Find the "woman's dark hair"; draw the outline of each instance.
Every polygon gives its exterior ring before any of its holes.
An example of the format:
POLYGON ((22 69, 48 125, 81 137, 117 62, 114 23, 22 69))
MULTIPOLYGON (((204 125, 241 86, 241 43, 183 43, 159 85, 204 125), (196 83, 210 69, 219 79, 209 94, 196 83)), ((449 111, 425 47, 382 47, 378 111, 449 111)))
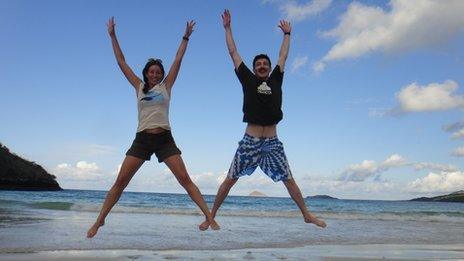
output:
POLYGON ((259 54, 255 56, 253 60, 253 69, 255 69, 255 64, 258 59, 262 59, 263 58, 267 60, 268 60, 270 68, 271 66, 271 62, 269 57, 265 54, 259 54))
POLYGON ((144 84, 143 93, 147 93, 149 89, 148 78, 146 75, 148 73, 148 69, 153 65, 156 65, 161 69, 162 73, 162 79, 164 79, 165 72, 163 67, 162 62, 160 59, 156 59, 150 58, 146 64, 142 72, 144 84))

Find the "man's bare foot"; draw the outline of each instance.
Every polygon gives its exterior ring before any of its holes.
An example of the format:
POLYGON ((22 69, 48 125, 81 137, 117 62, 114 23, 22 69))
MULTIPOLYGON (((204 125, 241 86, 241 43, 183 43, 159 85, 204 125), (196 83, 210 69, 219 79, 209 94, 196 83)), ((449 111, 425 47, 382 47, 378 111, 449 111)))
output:
POLYGON ((199 227, 200 230, 203 231, 207 230, 210 225, 210 221, 206 220, 200 224, 199 227))
POLYGON ((87 238, 93 238, 97 233, 99 228, 105 224, 104 220, 103 222, 95 222, 93 226, 88 230, 87 234, 87 238))
POLYGON ((210 226, 212 230, 219 230, 220 228, 220 227, 216 221, 214 220, 213 219, 210 223, 210 226))
POLYGON ((324 221, 319 219, 313 215, 312 214, 308 214, 304 219, 306 223, 312 223, 322 228, 325 228, 327 226, 325 222, 324 221))

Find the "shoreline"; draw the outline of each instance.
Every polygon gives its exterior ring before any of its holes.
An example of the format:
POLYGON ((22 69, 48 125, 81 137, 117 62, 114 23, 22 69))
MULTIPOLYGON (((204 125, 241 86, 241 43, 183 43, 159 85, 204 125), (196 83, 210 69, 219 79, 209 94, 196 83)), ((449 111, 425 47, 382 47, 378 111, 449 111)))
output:
POLYGON ((274 259, 309 260, 398 260, 451 259, 464 259, 464 244, 362 244, 358 245, 350 244, 345 245, 310 245, 301 247, 279 248, 252 248, 221 250, 180 250, 176 249, 166 250, 139 250, 135 249, 69 250, 36 251, 14 252, 0 252, 0 260, 20 261, 25 260, 133 260, 140 259, 144 260, 177 259, 183 260, 188 259, 192 260, 216 259, 220 260, 241 259, 267 260, 274 259))

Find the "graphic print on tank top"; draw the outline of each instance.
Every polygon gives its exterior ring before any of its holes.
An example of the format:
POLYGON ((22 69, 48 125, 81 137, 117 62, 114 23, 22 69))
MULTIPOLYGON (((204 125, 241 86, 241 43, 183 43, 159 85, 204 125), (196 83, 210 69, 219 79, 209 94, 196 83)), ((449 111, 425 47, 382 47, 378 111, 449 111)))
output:
POLYGON ((163 103, 164 101, 164 97, 162 91, 158 90, 151 90, 147 92, 144 97, 140 99, 141 102, 145 104, 151 105, 154 104, 163 103))

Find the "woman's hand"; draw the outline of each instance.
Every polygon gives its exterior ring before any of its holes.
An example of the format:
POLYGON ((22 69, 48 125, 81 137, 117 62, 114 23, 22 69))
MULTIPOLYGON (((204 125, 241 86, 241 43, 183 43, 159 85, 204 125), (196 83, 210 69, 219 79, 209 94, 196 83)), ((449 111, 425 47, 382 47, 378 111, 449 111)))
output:
POLYGON ((108 32, 111 37, 115 36, 115 28, 114 17, 111 17, 108 22, 107 24, 108 30, 108 32))
POLYGON ((194 31, 193 29, 196 23, 192 20, 190 21, 188 21, 186 27, 184 35, 184 37, 189 38, 193 31, 194 31))

